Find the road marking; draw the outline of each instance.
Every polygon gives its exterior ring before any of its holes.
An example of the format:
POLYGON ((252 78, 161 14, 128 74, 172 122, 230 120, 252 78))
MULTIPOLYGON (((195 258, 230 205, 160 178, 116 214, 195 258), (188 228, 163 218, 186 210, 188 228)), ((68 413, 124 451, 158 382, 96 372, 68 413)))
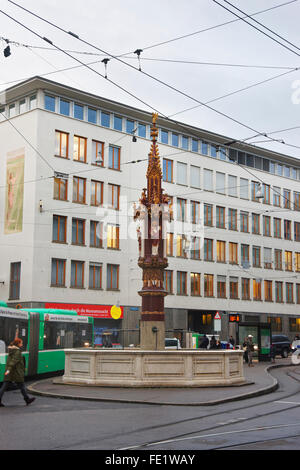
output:
POLYGON ((117 450, 129 450, 141 447, 147 447, 155 445, 159 445, 163 444, 189 440, 201 439, 211 437, 233 434, 245 432, 261 431, 271 429, 275 429, 288 427, 293 426, 300 426, 300 422, 282 425, 265 426, 246 429, 242 430, 230 431, 220 433, 216 433, 203 435, 198 435, 190 437, 180 438, 171 439, 162 441, 158 441, 150 443, 146 443, 135 446, 122 448, 117 450))
POLYGON ((277 403, 290 404, 299 405, 300 407, 300 402, 296 402, 282 401, 276 401, 273 403, 277 403))

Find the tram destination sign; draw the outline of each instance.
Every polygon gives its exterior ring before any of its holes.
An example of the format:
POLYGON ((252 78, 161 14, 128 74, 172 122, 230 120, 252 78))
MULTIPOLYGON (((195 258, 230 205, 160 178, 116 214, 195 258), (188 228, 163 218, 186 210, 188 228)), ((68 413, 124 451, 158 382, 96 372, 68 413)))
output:
POLYGON ((5 308, 0 308, 0 317, 5 317, 23 319, 28 320, 29 316, 29 313, 27 312, 11 309, 5 308))

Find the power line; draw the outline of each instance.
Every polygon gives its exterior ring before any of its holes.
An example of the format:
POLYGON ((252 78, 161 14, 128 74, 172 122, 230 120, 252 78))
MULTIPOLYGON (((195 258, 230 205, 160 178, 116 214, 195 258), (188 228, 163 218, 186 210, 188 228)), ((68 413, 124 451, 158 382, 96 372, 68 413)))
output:
MULTIPOLYGON (((295 51, 278 40, 268 34, 254 25, 245 20, 245 18, 241 17, 237 14, 228 8, 224 5, 223 5, 216 0, 213 0, 213 1, 224 9, 226 10, 243 21, 247 24, 252 27, 256 30, 260 32, 267 37, 268 37, 272 40, 299 57, 300 55, 295 51)), ((246 17, 250 17, 250 15, 246 15, 246 17)), ((298 46, 294 46, 292 47, 296 47, 298 46)), ((277 33, 272 33, 275 34, 277 33)), ((225 1, 227 0, 223 0, 225 1)))
MULTIPOLYGON (((256 130, 251 127, 232 117, 192 97, 186 93, 182 91, 143 71, 140 72, 159 83, 169 88, 187 98, 191 99, 199 104, 204 106, 222 116, 227 118, 236 123, 258 134, 262 134, 256 130)), ((103 52, 107 55, 111 57, 116 59, 123 64, 137 71, 138 69, 117 57, 82 39, 76 34, 72 32, 64 30, 64 29, 21 6, 16 3, 9 0, 9 1, 23 10, 36 17, 57 29, 65 33, 74 37, 80 41, 99 51, 103 52)), ((55 47, 59 50, 83 65, 86 65, 74 57, 64 51, 64 50, 53 44, 53 42, 46 38, 41 37, 40 35, 24 25, 6 13, 0 10, 0 12, 28 30, 40 38, 49 42, 55 47)), ((126 90, 110 80, 112 83, 120 88, 131 96, 133 96, 144 104, 146 103, 141 100, 126 90)), ((96 73, 103 78, 105 78, 100 73, 89 67, 88 68, 92 71, 96 73)), ((175 121, 177 125, 183 128, 187 127, 175 121)), ((167 119, 169 118, 162 113, 160 114, 167 119)))

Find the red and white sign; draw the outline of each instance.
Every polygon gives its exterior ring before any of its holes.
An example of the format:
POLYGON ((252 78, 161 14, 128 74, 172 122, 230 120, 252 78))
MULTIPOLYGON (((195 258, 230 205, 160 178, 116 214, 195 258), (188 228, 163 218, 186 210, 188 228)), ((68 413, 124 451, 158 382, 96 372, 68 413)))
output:
MULTIPOLYGON (((98 305, 78 304, 56 303, 46 303, 44 308, 60 309, 71 310, 76 311, 78 315, 94 317, 95 318, 99 318, 112 319, 111 310, 112 306, 104 305, 98 305)), ((124 314, 123 307, 120 307, 121 313, 120 319, 122 319, 124 314)))
POLYGON ((216 312, 216 315, 214 316, 214 320, 221 320, 221 317, 219 313, 220 312, 216 312))

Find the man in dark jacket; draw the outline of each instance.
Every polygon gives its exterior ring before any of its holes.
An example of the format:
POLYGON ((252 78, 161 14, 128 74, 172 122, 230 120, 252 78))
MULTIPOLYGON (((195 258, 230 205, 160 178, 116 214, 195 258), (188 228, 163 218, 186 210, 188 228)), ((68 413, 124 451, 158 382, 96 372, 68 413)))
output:
POLYGON ((28 396, 26 388, 24 382, 25 368, 24 359, 21 352, 21 348, 23 344, 22 339, 16 338, 11 344, 8 348, 8 356, 5 371, 3 384, 0 390, 0 407, 4 406, 1 401, 4 393, 7 389, 9 385, 9 383, 14 382, 20 390, 27 405, 33 402, 36 398, 31 398, 28 396))
POLYGON ((204 334, 203 338, 200 344, 200 348, 203 349, 207 349, 207 348, 209 344, 209 340, 205 334, 204 334))

